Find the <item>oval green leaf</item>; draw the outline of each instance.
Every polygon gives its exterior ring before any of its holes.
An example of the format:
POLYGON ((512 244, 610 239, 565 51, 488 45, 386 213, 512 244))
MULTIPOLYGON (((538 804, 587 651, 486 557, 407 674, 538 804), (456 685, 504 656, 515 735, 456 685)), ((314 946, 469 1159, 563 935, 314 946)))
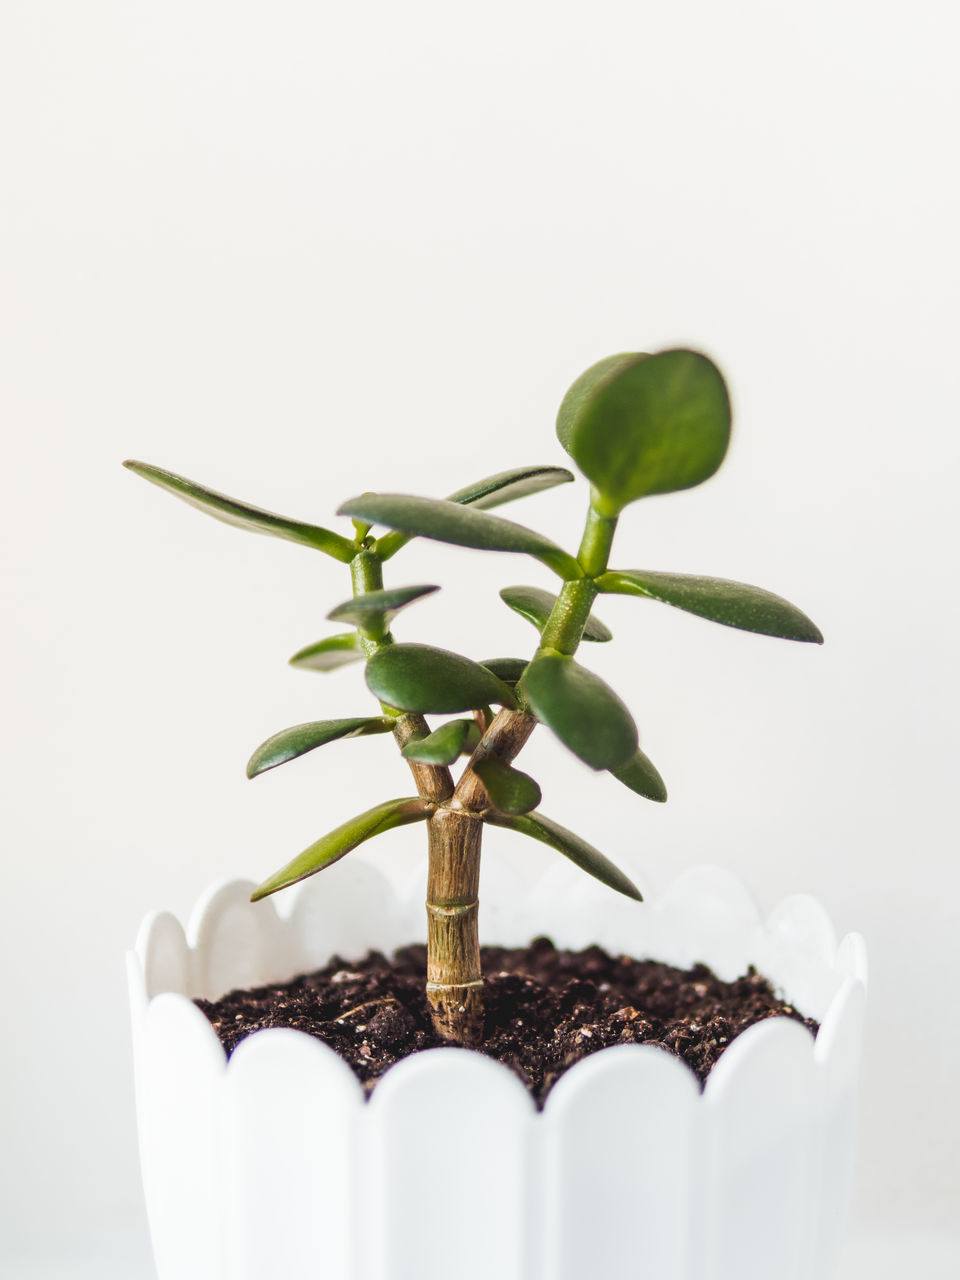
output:
POLYGON ((362 660, 363 656, 356 631, 329 636, 300 650, 289 659, 289 664, 300 669, 328 672, 362 660))
POLYGON ((451 501, 396 494, 371 494, 352 499, 339 508, 338 514, 361 518, 409 534, 476 549, 528 554, 541 561, 562 577, 577 578, 584 576, 576 559, 541 534, 508 520, 451 501))
POLYGON ((642 750, 638 749, 632 758, 624 765, 611 771, 614 777, 634 792, 646 798, 661 803, 667 800, 667 789, 659 772, 642 750))
POLYGON ((637 729, 629 710, 612 689, 601 679, 564 655, 547 653, 537 655, 530 664, 522 681, 521 691, 533 713, 579 758, 595 770, 618 768, 626 763, 639 747, 637 729))
POLYGON ((346 564, 354 557, 356 549, 353 543, 334 532, 318 526, 288 519, 229 497, 176 474, 142 462, 127 460, 123 464, 126 468, 198 509, 226 523, 254 532, 281 538, 320 550, 346 564))
POLYGON ((510 815, 523 815, 537 808, 542 798, 541 788, 531 776, 509 765, 494 755, 489 755, 472 767, 474 771, 481 780, 493 806, 502 813, 510 815))
POLYGON ((567 857, 577 866, 607 886, 638 901, 642 901, 642 895, 632 881, 603 854, 579 836, 542 815, 511 815, 489 812, 483 816, 485 821, 523 834, 537 840, 567 857))
POLYGON ((350 599, 333 609, 327 616, 328 620, 349 622, 359 627, 368 627, 373 620, 381 619, 380 625, 386 626, 395 615, 410 604, 440 589, 437 585, 419 585, 373 591, 350 599))
POLYGON ((349 820, 311 845, 284 867, 261 884, 251 895, 251 901, 257 901, 279 890, 295 883, 333 864, 366 840, 396 827, 427 819, 436 808, 434 804, 419 797, 408 797, 385 802, 349 820))
POLYGON ((495 659, 484 660, 481 664, 499 679, 512 688, 519 682, 528 664, 528 659, 506 658, 493 658, 495 659))
MULTIPOLYGON (((500 597, 512 610, 530 622, 537 628, 538 632, 542 631, 558 598, 555 594, 541 588, 529 586, 514 586, 500 590, 500 597)), ((591 614, 588 619, 582 637, 584 641, 605 642, 612 640, 612 634, 602 622, 591 614)))
POLYGON ((413 739, 404 746, 401 753, 406 759, 436 766, 448 766, 458 759, 474 736, 473 732, 477 727, 473 720, 458 719, 446 723, 423 738, 413 739))
POLYGON ((587 370, 571 387, 561 405, 557 420, 557 437, 599 494, 598 509, 611 516, 640 497, 691 488, 712 476, 725 458, 730 432, 730 402, 724 380, 713 362, 698 352, 671 349, 652 356, 633 354, 610 357, 587 370))
POLYGON ((641 596, 667 603, 680 609, 730 627, 786 639, 823 644, 823 634, 807 615, 783 598, 758 587, 717 578, 633 570, 606 572, 596 580, 601 592, 641 596))
POLYGON ((247 778, 252 778, 329 742, 343 738, 350 738, 390 732, 394 726, 394 721, 387 717, 361 718, 330 720, 300 724, 279 732, 268 739, 257 748, 247 764, 247 778))
POLYGON ((391 644, 377 653, 366 663, 366 680, 369 688, 381 701, 399 710, 441 714, 462 712, 494 702, 514 709, 516 701, 509 687, 481 665, 451 651, 418 644, 391 644))
MULTIPOLYGON (((495 474, 449 495, 448 500, 480 509, 488 509, 573 480, 574 476, 568 469, 549 466, 534 466, 514 469, 495 474)), ((377 543, 377 552, 382 560, 387 560, 412 538, 413 534, 394 531, 380 538, 377 543)))

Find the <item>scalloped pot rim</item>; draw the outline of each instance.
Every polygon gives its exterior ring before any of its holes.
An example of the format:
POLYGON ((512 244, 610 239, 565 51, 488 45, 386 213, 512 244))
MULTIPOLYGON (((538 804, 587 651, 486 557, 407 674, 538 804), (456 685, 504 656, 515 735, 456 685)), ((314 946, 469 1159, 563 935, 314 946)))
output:
MULTIPOLYGON (((752 897, 733 874, 712 865, 686 871, 658 895, 642 884, 643 904, 614 895, 565 867, 555 868, 531 886, 503 867, 493 876, 509 882, 483 891, 498 905, 491 912, 489 941, 518 946, 539 933, 549 933, 560 946, 581 947, 596 942, 610 950, 687 966, 700 959, 728 980, 754 964, 789 1001, 821 1023, 815 1043, 806 1028, 788 1018, 769 1018, 738 1036, 712 1070, 702 1095, 705 1106, 724 1098, 755 1060, 810 1058, 838 1081, 847 1077, 859 1050, 859 1027, 867 982, 866 945, 857 932, 838 942, 826 910, 810 895, 791 895, 763 918, 752 897)), ((309 1035, 295 1030, 263 1030, 245 1039, 228 1062, 214 1030, 193 1003, 194 996, 216 997, 233 988, 285 980, 323 964, 334 954, 360 955, 372 946, 385 950, 423 938, 421 877, 403 895, 371 864, 355 858, 303 883, 290 896, 282 917, 271 900, 250 904, 251 881, 232 880, 211 885, 198 902, 187 930, 168 912, 153 912, 144 920, 128 962, 131 1002, 138 1039, 148 1021, 175 1024, 195 1042, 197 1052, 215 1072, 244 1073, 249 1062, 266 1053, 327 1063, 327 1072, 339 1074, 344 1095, 366 1101, 360 1083, 335 1051, 309 1035)), ((700 1091, 693 1073, 677 1058, 656 1046, 624 1045, 599 1050, 565 1072, 546 1100, 544 1116, 564 1111, 583 1090, 601 1087, 623 1070, 658 1073, 666 1087, 700 1091)), ((518 1105, 536 1113, 528 1091, 507 1067, 470 1050, 453 1047, 420 1051, 391 1067, 370 1097, 371 1109, 389 1108, 391 1097, 404 1091, 408 1078, 451 1068, 465 1058, 526 1100, 518 1105)))

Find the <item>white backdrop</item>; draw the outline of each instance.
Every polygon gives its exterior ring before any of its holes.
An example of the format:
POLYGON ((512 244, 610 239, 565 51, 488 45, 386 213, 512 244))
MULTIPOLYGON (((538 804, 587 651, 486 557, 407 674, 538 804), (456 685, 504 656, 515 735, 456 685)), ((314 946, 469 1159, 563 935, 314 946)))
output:
MULTIPOLYGON (((637 850, 660 884, 693 863, 717 859, 746 877, 765 906, 798 889, 822 897, 840 928, 867 934, 875 977, 856 1219, 879 1259, 877 1228, 947 1241, 958 1205, 957 1025, 956 684, 957 252, 955 9, 946 3, 806 3, 386 4, 7 0, 0 13, 4 486, 4 1017, 0 1257, 60 1253, 74 1278, 87 1258, 140 1257, 142 1235, 121 959, 148 907, 187 912, 203 885, 224 874, 262 876, 351 812, 405 782, 387 741, 348 743, 250 784, 242 771, 251 747, 282 725, 368 706, 357 669, 324 679, 288 669, 286 656, 325 632, 324 612, 349 593, 343 568, 293 545, 250 537, 200 517, 119 468, 128 455, 159 463, 276 511, 324 524, 339 501, 367 488, 442 493, 517 462, 565 462, 551 428, 559 397, 584 366, 612 351, 690 344, 710 352, 729 376, 736 437, 725 469, 704 488, 631 507, 618 535, 616 563, 736 577, 775 589, 808 610, 828 637, 823 650, 740 634, 649 603, 613 599, 598 610, 619 638, 588 657, 629 702, 672 793, 658 808, 589 773, 540 736, 523 758, 544 781, 545 810, 611 851, 637 850)), ((441 581, 445 591, 406 614, 396 631, 482 656, 529 649, 533 633, 495 597, 505 582, 550 582, 531 562, 416 544, 390 568, 392 582, 441 581)), ((586 503, 582 484, 531 499, 506 513, 572 545, 586 503)), ((389 862, 405 844, 399 832, 371 853, 389 862)))

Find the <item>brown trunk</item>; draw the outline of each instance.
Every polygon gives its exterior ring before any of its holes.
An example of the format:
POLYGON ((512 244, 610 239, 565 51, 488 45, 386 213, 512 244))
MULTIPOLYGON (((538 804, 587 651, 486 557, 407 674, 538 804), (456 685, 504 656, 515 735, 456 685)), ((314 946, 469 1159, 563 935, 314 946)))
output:
MULTIPOLYGON (((429 862, 426 902, 427 918, 427 993, 436 1030, 446 1040, 465 1045, 478 1044, 483 1030, 483 989, 478 932, 478 895, 483 812, 489 805, 487 794, 471 766, 493 753, 509 764, 524 745, 537 721, 524 713, 501 710, 485 733, 455 789, 449 769, 409 762, 420 795, 437 803, 438 808, 427 823, 429 862)), ((426 723, 421 716, 410 714, 400 718, 394 733, 400 745, 426 732, 426 723)))
POLYGON ((488 729, 463 774, 449 803, 443 804, 431 818, 428 825, 430 859, 427 897, 428 931, 428 975, 427 990, 436 1029, 443 1038, 466 1045, 479 1043, 483 1027, 483 987, 478 934, 478 895, 483 812, 489 805, 488 795, 471 766, 493 753, 509 764, 524 745, 536 723, 533 717, 518 712, 500 711, 488 729))
MULTIPOLYGON (((484 789, 468 765, 460 782, 465 796, 458 798, 449 768, 408 761, 419 795, 438 806, 427 823, 429 864, 426 904, 428 922, 427 991, 435 1027, 442 1038, 463 1044, 476 1044, 482 1035, 483 997, 477 922, 482 813, 489 803, 484 789)), ((489 708, 475 713, 484 737, 470 761, 477 761, 495 751, 506 760, 512 759, 534 725, 532 718, 502 711, 488 727, 489 708), (529 721, 529 729, 518 738, 515 720, 529 721)), ((364 551, 355 556, 350 565, 355 597, 383 588, 381 565, 377 556, 364 551)), ((393 735, 401 748, 413 739, 425 736, 429 729, 422 714, 406 713, 397 718, 393 735)), ((367 658, 393 640, 390 634, 361 629, 361 645, 367 658)))
POLYGON ((470 812, 480 812, 490 804, 480 779, 473 771, 473 766, 493 754, 506 764, 511 763, 530 737, 537 722, 533 716, 519 711, 512 711, 504 708, 499 711, 473 754, 454 791, 455 801, 470 812))
POLYGON ((483 1022, 483 983, 480 962, 477 915, 482 825, 480 818, 463 810, 444 806, 438 809, 428 822, 429 866, 426 903, 428 932, 427 953, 427 993, 436 1030, 445 1039, 467 1045, 479 1043, 483 1022))
MULTIPOLYGON (((428 930, 427 993, 436 1030, 444 1039, 463 1044, 477 1044, 482 1030, 483 1008, 476 907, 482 822, 460 811, 446 807, 455 792, 449 769, 408 761, 419 794, 442 805, 427 823, 429 862, 426 902, 428 930)), ((400 746, 428 732, 424 717, 409 713, 398 720, 394 733, 400 746)))
MULTIPOLYGON (((449 768, 426 764, 408 759, 407 763, 410 769, 420 796, 438 803, 443 803, 450 799, 455 791, 449 768)), ((394 737, 401 748, 416 738, 426 736, 429 730, 424 717, 417 713, 406 713, 398 719, 393 731, 394 737)))

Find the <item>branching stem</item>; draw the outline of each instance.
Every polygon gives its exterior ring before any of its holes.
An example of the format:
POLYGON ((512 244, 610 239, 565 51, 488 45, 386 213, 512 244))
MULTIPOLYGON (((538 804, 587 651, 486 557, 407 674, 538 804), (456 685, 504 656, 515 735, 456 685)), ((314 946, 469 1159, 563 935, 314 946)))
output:
MULTIPOLYGON (((419 793, 439 806, 427 823, 429 863, 426 900, 427 922, 427 994, 436 1030, 445 1039, 468 1046, 480 1042, 483 1026, 483 989, 478 930, 478 895, 483 817, 491 802, 474 766, 494 754, 506 765, 513 761, 534 730, 537 719, 522 709, 501 709, 489 724, 482 712, 477 718, 484 733, 455 787, 449 769, 408 760, 419 793)), ((591 503, 578 559, 584 576, 565 581, 541 636, 540 649, 571 655, 577 651, 597 590, 594 579, 606 569, 617 518, 602 514, 591 503)), ((382 560, 373 547, 363 545, 351 563, 354 596, 382 589, 382 560)), ((429 730, 422 714, 399 714, 387 706, 384 712, 396 716, 394 735, 400 747, 429 730)), ((360 628, 360 643, 367 658, 394 640, 383 619, 371 618, 370 625, 360 628)))

